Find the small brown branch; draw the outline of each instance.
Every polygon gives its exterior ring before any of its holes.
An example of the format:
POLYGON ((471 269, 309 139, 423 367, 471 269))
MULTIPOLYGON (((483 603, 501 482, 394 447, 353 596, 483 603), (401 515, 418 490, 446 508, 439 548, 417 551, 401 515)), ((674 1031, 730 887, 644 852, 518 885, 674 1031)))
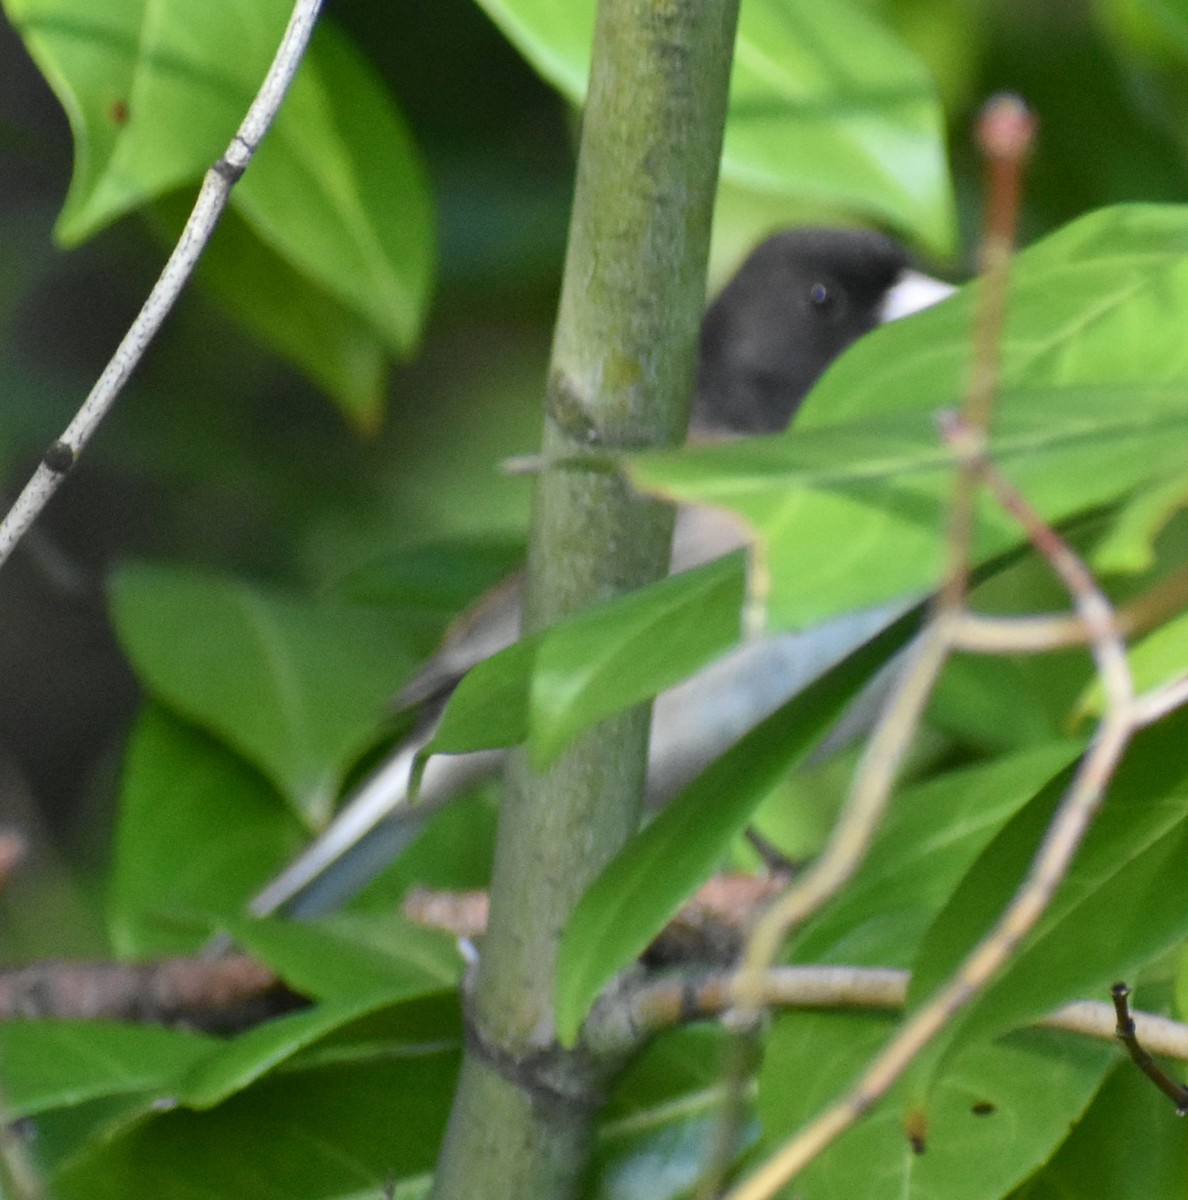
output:
MULTIPOLYGON (((608 997, 605 1005, 596 1009, 587 1027, 587 1043, 600 1052, 604 1047, 618 1051, 625 1045, 640 1044, 660 1032, 676 1026, 730 1015, 735 1001, 733 971, 712 971, 703 973, 680 972, 642 980, 620 994, 608 997)), ((910 973, 900 969, 801 965, 770 968, 761 982, 763 1007, 809 1009, 867 1008, 894 1011, 904 1006, 910 973)))
POLYGON ((966 425, 985 434, 988 429, 998 380, 1001 334, 1005 318, 1009 269, 1014 247, 1024 171, 1033 150, 1037 124, 1034 114, 1019 96, 1002 93, 990 99, 984 107, 977 124, 977 140, 985 162, 987 204, 980 244, 979 274, 984 282, 981 304, 973 332, 973 364, 962 413, 966 425))
POLYGON ((986 655, 1041 654, 1061 649, 1081 647, 1088 643, 1090 634, 1083 622, 1073 614, 1018 616, 994 616, 965 612, 954 628, 954 650, 986 655))
POLYGON ((1038 552, 1045 557, 1072 597, 1079 618, 1091 635, 1090 648, 1107 696, 1107 703, 1120 712, 1128 710, 1134 695, 1124 641, 1111 605, 1087 566, 1072 549, 1009 482, 994 464, 988 461, 981 464, 979 472, 983 481, 1005 511, 1015 519, 1038 552))
MULTIPOLYGON (((681 972, 637 981, 607 1000, 588 1025, 589 1043, 596 1052, 620 1053, 665 1030, 687 1023, 718 1018, 728 1013, 733 1003, 732 974, 718 970, 695 974, 681 972)), ((795 965, 772 968, 763 979, 764 1008, 901 1010, 905 1003, 911 974, 903 969, 842 966, 795 965)), ((1115 1006, 1104 1002, 1076 1001, 1061 1007, 1035 1023, 1037 1027, 1052 1028, 1106 1042, 1118 1038, 1115 1006)), ((1162 1055, 1188 1063, 1188 1025, 1160 1016, 1141 1012, 1131 1016, 1135 1031, 1146 1047, 1162 1055)))
POLYGON ((976 498, 980 483, 973 465, 985 456, 999 371, 999 359, 1023 172, 1031 153, 1035 132, 1035 119, 1020 97, 1004 94, 993 97, 983 108, 977 126, 977 138, 986 164, 988 202, 981 240, 980 285, 972 331, 973 355, 961 415, 963 438, 952 443, 961 461, 950 505, 946 571, 938 599, 938 608, 953 612, 963 605, 968 586, 976 498))
POLYGON ((401 904, 401 915, 414 923, 448 933, 456 938, 471 939, 482 935, 486 929, 489 907, 489 896, 485 889, 462 891, 447 891, 414 885, 405 895, 401 904))
POLYGON ((884 814, 901 763, 913 739, 917 725, 947 655, 949 623, 938 613, 925 627, 910 650, 886 700, 861 759, 842 812, 820 857, 788 888, 756 922, 747 940, 734 984, 734 1006, 729 1018, 737 1034, 727 1054, 723 1073, 725 1095, 709 1159, 697 1191, 698 1200, 708 1200, 718 1194, 733 1158, 743 1119, 747 1084, 756 1055, 755 1042, 763 1009, 763 981, 787 935, 840 890, 862 862, 884 814))
POLYGON ((244 954, 235 953, 220 957, 177 957, 138 963, 47 961, 0 972, 0 1020, 43 1018, 119 1020, 185 1026, 226 1033, 243 1028, 302 1003, 299 998, 285 988, 274 972, 244 954))
POLYGON ((997 97, 985 107, 979 131, 991 173, 991 202, 985 239, 983 289, 975 326, 974 362, 958 434, 950 439, 959 455, 958 479, 951 508, 947 575, 930 618, 887 701, 861 761, 843 812, 821 857, 772 907, 756 925, 740 970, 737 989, 739 1017, 751 1024, 759 1012, 752 995, 790 932, 841 888, 863 858, 887 804, 902 758, 908 749, 933 686, 952 644, 967 588, 974 497, 981 482, 983 456, 995 383, 1022 164, 1029 152, 1035 124, 1017 97, 997 97))
POLYGON ((1136 1030, 1136 1024, 1129 1008, 1129 997, 1132 991, 1124 982, 1113 985, 1112 994, 1116 1016, 1116 1036, 1126 1047, 1133 1061, 1176 1106, 1177 1115, 1182 1116, 1188 1115, 1188 1087, 1173 1080, 1159 1067, 1150 1054, 1140 1043, 1136 1030))

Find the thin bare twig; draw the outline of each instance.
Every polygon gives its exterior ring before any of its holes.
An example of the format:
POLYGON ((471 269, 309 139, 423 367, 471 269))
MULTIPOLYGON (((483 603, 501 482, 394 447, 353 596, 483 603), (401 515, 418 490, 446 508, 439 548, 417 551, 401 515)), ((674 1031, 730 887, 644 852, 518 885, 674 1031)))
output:
POLYGON ((962 457, 950 510, 947 573, 931 616, 886 703, 859 766, 845 808, 821 857, 760 919, 750 939, 737 984, 739 1015, 752 1018, 757 1010, 751 994, 792 928, 805 920, 844 885, 863 858, 884 811, 902 760, 913 738, 921 714, 952 644, 967 588, 974 499, 981 482, 981 463, 989 421, 1005 302, 1021 165, 1029 150, 1034 125, 1018 99, 1007 97, 991 102, 983 119, 983 141, 995 175, 984 255, 985 276, 975 331, 975 359, 958 437, 949 438, 962 457))
MULTIPOLYGON (((1075 613, 1026 616, 994 616, 965 612, 953 630, 953 649, 985 654, 1032 654, 1087 645, 1092 639, 1091 631, 1075 613)), ((1188 565, 1178 569, 1150 590, 1115 610, 1115 621, 1120 631, 1129 638, 1141 634, 1180 612, 1188 603, 1188 565)))
POLYGON ((1072 549, 1007 480, 995 465, 987 460, 979 464, 978 471, 983 482, 1004 510, 1020 525, 1035 548, 1049 563, 1071 595, 1078 616, 1091 635, 1090 648, 1096 668, 1106 693, 1108 707, 1120 714, 1119 720, 1129 725, 1134 720, 1130 708, 1134 695, 1124 639, 1116 621, 1112 606, 1089 569, 1072 549))
POLYGON ((743 1117, 748 1078, 756 1055, 754 1044, 763 1010, 763 981, 787 935, 839 891, 862 862, 885 811, 901 763, 912 742, 918 722, 948 652, 947 621, 934 617, 922 630, 901 669, 866 746, 842 812, 819 859, 785 891, 759 919, 748 938, 734 984, 734 1005, 728 1017, 737 1032, 723 1068, 725 1094, 713 1145, 698 1191, 698 1200, 706 1200, 718 1194, 732 1160, 743 1117))
MULTIPOLYGON (((723 969, 699 973, 677 972, 638 983, 609 1000, 605 1022, 597 1014, 588 1029, 604 1039, 593 1044, 620 1053, 627 1045, 636 1045, 662 1031, 685 1023, 716 1018, 728 1011, 733 1003, 733 974, 723 969)), ((875 967, 798 965, 774 967, 763 976, 764 1008, 901 1010, 905 1003, 911 974, 903 969, 875 967)), ((1065 1005, 1037 1021, 1035 1026, 1055 1029, 1103 1041, 1114 1041, 1118 1037, 1115 1005, 1093 1001, 1078 1001, 1065 1005)), ((1135 1034, 1150 1051, 1188 1063, 1188 1025, 1158 1015, 1140 1012, 1132 1015, 1135 1034)))
MULTIPOLYGON (((1038 1026, 1060 1029, 1102 1040, 1116 1038, 1115 1013, 1111 1005, 1092 1001, 1077 1001, 1064 1006, 1037 1022, 1038 1026)), ((1133 1014, 1137 1033, 1153 1051, 1179 1061, 1188 1062, 1188 1026, 1157 1014, 1139 1012, 1133 1014)))
POLYGON ((1098 809, 1105 789, 1137 724, 1125 644, 1115 625, 1110 604, 1079 557, 1042 520, 989 462, 982 462, 977 471, 998 500, 1017 520, 1071 592, 1079 618, 1096 634, 1091 650, 1106 693, 1106 712, 1073 780, 1060 803, 1021 886, 988 934, 977 944, 952 978, 910 1019, 869 1066, 849 1092, 798 1133, 730 1195, 729 1200, 767 1200, 881 1098, 929 1041, 971 1002, 1001 968, 1048 907, 1098 809))
POLYGON ((961 416, 962 439, 949 441, 960 460, 948 513, 947 564, 937 603, 939 611, 956 612, 963 607, 968 588, 975 507, 980 482, 973 466, 986 452, 999 371, 1000 346, 1005 315, 1023 169, 1030 155, 1035 133, 1034 117, 1021 99, 1011 94, 993 97, 984 107, 977 126, 978 141, 986 163, 988 203, 980 245, 980 287, 972 330, 973 353, 961 416))
POLYGON ((864 752, 843 811, 820 858, 778 898, 756 924, 750 936, 735 984, 737 1019, 746 1025, 762 1011, 762 980, 790 931, 812 915, 846 883, 863 859, 884 812, 902 759, 909 747, 919 719, 948 650, 948 622, 934 619, 919 636, 903 667, 864 752))
POLYGON ((997 369, 996 352, 1004 304, 1009 242, 1003 240, 1004 229, 1012 230, 1020 167, 1030 147, 1033 126, 1024 108, 1008 102, 986 112, 981 133, 991 165, 1009 168, 995 176, 1000 186, 993 190, 986 262, 992 273, 982 288, 988 316, 980 316, 975 335, 975 365, 962 414, 945 418, 943 433, 962 461, 950 521, 948 574, 938 600, 936 621, 948 616, 955 626, 964 608, 975 494, 986 486, 1064 582, 1080 620, 1091 637, 1090 646, 1106 695, 1106 711, 1094 738, 1041 843, 1028 874, 990 932, 975 947, 956 974, 908 1022, 873 1061, 850 1092, 803 1129, 730 1194, 730 1200, 766 1200, 881 1098, 929 1041, 986 986, 1046 910, 1099 806, 1106 786, 1136 725, 1133 692, 1125 646, 1110 605, 1089 571, 1067 544, 1047 525, 987 458, 987 433, 997 369), (1010 200, 1006 207, 997 202, 1002 194, 1010 200))
POLYGON ((1124 982, 1113 985, 1112 994, 1116 1017, 1116 1037, 1126 1046, 1131 1058, 1156 1086, 1175 1103, 1177 1115, 1188 1115, 1188 1087, 1173 1080, 1162 1070, 1139 1041, 1136 1029, 1136 1023, 1129 1009, 1129 997, 1132 991, 1124 982))
POLYGON ((227 204, 232 188, 246 169, 275 116, 303 58, 323 0, 296 0, 286 29, 271 66, 244 119, 223 156, 207 171, 190 217, 156 284, 101 376, 59 439, 49 448, 35 472, 0 525, 0 566, 5 562, 51 498, 114 403, 189 280, 227 204))
POLYGON ((960 426, 963 437, 949 440, 956 453, 958 467, 948 511, 945 570, 930 616, 885 703, 857 771, 843 810, 819 859, 761 918, 749 939, 736 981, 736 1003, 732 1016, 740 1032, 727 1064, 727 1098, 717 1135, 698 1193, 700 1200, 717 1195, 729 1167, 741 1118, 748 1054, 742 1043, 753 1041, 762 1011, 762 980, 788 935, 843 887, 861 863, 886 810, 903 759, 914 738, 918 722, 953 643, 953 631, 964 610, 969 581, 976 499, 980 485, 979 466, 985 453, 995 388, 1022 169, 1029 154, 1035 122, 1021 99, 1000 95, 986 105, 978 129, 990 171, 990 202, 983 240, 982 282, 973 335, 973 359, 960 426))

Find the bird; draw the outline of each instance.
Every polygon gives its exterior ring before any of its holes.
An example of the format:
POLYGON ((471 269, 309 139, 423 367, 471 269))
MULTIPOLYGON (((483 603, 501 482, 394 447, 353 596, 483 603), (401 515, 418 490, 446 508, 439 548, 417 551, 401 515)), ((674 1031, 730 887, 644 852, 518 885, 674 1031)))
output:
MULTIPOLYGON (((806 227, 777 231, 758 244, 710 304, 701 325, 695 390, 691 410, 690 441, 716 440, 775 433, 787 427, 819 377, 849 345, 881 324, 906 317, 947 298, 956 288, 921 271, 904 245, 879 231, 859 228, 806 227)), ((311 918, 344 904, 411 842, 427 819, 471 783, 498 768, 502 751, 432 757, 422 775, 416 806, 407 804, 412 771, 452 690, 469 669, 519 638, 523 577, 516 574, 498 586, 453 624, 438 651, 398 692, 396 708, 423 713, 415 732, 348 798, 322 835, 252 899, 249 909, 256 916, 282 911, 295 918, 311 918)), ((902 606, 842 618, 811 630, 752 638, 655 701, 648 771, 648 802, 659 803, 671 796, 751 728, 904 611, 902 606)), ((670 571, 677 572, 709 561, 746 544, 743 529, 726 515, 708 508, 678 509, 670 571)))
POLYGON ((775 433, 787 427, 817 379, 847 346, 879 325, 913 313, 947 297, 955 288, 918 270, 904 245, 881 233, 865 229, 800 228, 778 232, 757 245, 711 304, 702 320, 696 388, 690 426, 691 437, 775 433))

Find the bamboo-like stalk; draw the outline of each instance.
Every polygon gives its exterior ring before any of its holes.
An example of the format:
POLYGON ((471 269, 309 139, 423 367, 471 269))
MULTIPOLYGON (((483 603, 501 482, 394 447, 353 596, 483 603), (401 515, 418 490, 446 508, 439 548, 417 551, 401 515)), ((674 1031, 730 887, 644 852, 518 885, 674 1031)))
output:
MULTIPOLYGON (((574 469, 583 454, 678 443, 684 435, 691 393, 738 0, 600 0, 564 280, 547 389, 542 462, 566 459, 567 469, 544 472, 535 490, 526 627, 534 630, 597 601, 654 580, 667 570, 672 514, 639 497, 604 467, 574 469)), ((468 1005, 468 1048, 433 1190, 434 1200, 564 1199, 578 1193, 605 1072, 585 1054, 556 1046, 553 1022, 553 979, 560 935, 574 906, 590 882, 637 828, 645 779, 648 712, 643 707, 601 725, 570 747, 550 770, 538 774, 521 754, 509 768, 497 839, 489 926, 468 1005)))

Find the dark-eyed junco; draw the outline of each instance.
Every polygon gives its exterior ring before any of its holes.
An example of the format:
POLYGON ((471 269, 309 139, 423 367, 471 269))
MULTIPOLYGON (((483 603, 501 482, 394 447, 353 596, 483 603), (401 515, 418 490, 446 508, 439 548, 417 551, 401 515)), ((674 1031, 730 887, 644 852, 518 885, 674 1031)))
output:
MULTIPOLYGON (((690 437, 718 437, 777 432, 786 426, 821 373, 852 342, 881 323, 906 316, 944 298, 954 289, 913 269, 907 250, 882 234, 864 230, 812 228, 777 233, 758 246, 710 306, 703 321, 690 437)), ((674 793, 743 734, 887 623, 887 612, 845 618, 803 633, 773 635, 747 641, 692 679, 656 699, 649 762, 649 798, 657 802, 674 793)), ((499 752, 433 758, 424 774, 418 805, 405 804, 413 759, 432 734, 432 716, 347 801, 325 833, 254 899, 252 910, 261 914, 281 909, 306 917, 335 907, 357 892, 412 839, 425 817, 471 781, 498 765, 499 752)), ((465 671, 519 637, 520 580, 513 577, 482 600, 453 627, 439 651, 400 692, 401 705, 438 709, 465 671)), ((738 526, 708 509, 682 509, 678 515, 671 570, 678 571, 709 561, 743 544, 738 526)))
POLYGON ((874 231, 850 229, 800 229, 774 234, 755 249, 709 307, 702 324, 697 385, 690 433, 762 434, 784 430, 818 377, 848 345, 880 324, 920 310, 950 294, 953 288, 914 269, 907 251, 898 243, 874 231))

